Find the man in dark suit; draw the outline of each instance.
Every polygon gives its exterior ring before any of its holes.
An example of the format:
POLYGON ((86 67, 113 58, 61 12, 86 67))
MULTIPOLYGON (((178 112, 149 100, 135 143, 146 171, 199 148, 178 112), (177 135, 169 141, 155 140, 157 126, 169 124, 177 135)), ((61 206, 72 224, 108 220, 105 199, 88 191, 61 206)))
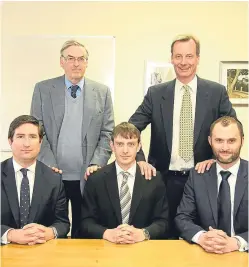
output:
POLYGON ((65 237, 69 231, 70 225, 67 213, 68 212, 65 194, 63 184, 60 175, 53 172, 53 170, 37 160, 43 135, 43 129, 38 120, 31 116, 26 115, 22 115, 13 120, 10 126, 8 136, 9 141, 14 157, 1 162, 1 243, 4 244, 12 243, 27 244, 31 245, 39 243, 44 243, 49 240, 54 238, 65 237))
MULTIPOLYGON (((217 83, 199 78, 196 74, 197 66, 199 62, 200 50, 200 45, 198 40, 194 36, 182 35, 176 37, 171 46, 171 61, 174 66, 177 79, 150 87, 142 103, 131 117, 129 121, 133 124, 142 132, 148 124, 151 124, 151 132, 150 149, 148 158, 148 162, 163 174, 166 183, 169 202, 170 222, 170 236, 173 238, 178 237, 173 221, 182 196, 184 186, 189 174, 189 170, 197 163, 204 162, 198 166, 200 171, 209 167, 213 163, 212 156, 212 151, 207 139, 211 123, 223 115, 237 116, 229 100, 225 87, 217 83)), ((142 172, 150 175, 151 166, 145 162, 144 154, 141 150, 137 155, 137 160, 142 172)))
POLYGON ((165 185, 159 172, 153 180, 145 180, 140 171, 135 159, 137 152, 140 148, 140 133, 134 125, 124 122, 114 128, 111 144, 111 148, 115 155, 116 161, 102 168, 97 172, 90 176, 87 180, 83 197, 82 212, 81 233, 83 237, 92 238, 102 238, 115 243, 133 243, 151 239, 162 239, 168 229, 168 208, 165 185))
POLYGON ((193 242, 198 244, 208 252, 219 253, 225 253, 237 250, 242 251, 247 250, 248 244, 248 162, 240 158, 240 150, 243 144, 244 140, 243 128, 240 122, 233 118, 225 116, 217 120, 211 125, 210 134, 208 139, 216 159, 216 163, 211 166, 210 170, 202 174, 197 173, 194 169, 191 170, 189 178, 185 186, 182 200, 179 206, 175 220, 181 236, 189 242, 193 242))

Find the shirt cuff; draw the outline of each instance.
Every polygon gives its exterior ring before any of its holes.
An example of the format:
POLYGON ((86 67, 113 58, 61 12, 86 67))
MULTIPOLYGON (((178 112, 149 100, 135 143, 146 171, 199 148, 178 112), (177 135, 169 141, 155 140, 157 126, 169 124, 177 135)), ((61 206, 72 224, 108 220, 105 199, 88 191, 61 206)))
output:
POLYGON ((1 239, 1 243, 4 244, 9 244, 10 243, 7 239, 8 232, 11 230, 13 230, 13 228, 8 229, 2 236, 1 239))
POLYGON ((244 251, 248 250, 248 242, 246 240, 239 236, 232 236, 235 238, 239 240, 240 244, 239 250, 240 252, 244 252, 244 251))
POLYGON ((199 236, 200 238, 201 234, 207 232, 203 230, 202 230, 198 232, 192 237, 192 242, 197 243, 198 245, 199 236))
POLYGON ((54 235, 54 239, 57 239, 58 237, 58 233, 56 228, 55 227, 51 227, 53 231, 54 235))

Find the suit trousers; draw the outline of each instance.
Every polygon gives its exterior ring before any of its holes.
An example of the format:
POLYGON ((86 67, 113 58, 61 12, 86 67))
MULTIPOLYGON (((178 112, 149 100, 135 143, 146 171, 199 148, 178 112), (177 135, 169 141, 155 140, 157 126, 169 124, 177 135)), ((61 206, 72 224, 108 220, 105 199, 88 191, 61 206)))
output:
POLYGON ((63 180, 65 191, 67 202, 68 203, 70 199, 71 204, 72 216, 71 239, 72 238, 77 238, 77 232, 79 231, 80 225, 81 215, 81 211, 82 197, 80 189, 80 181, 76 180, 77 181, 69 181, 63 180))
POLYGON ((177 210, 178 207, 182 198, 183 193, 185 184, 188 178, 188 175, 172 175, 165 172, 165 174, 163 175, 166 186, 166 190, 169 206, 169 231, 167 237, 169 239, 179 239, 179 233, 174 222, 177 210))

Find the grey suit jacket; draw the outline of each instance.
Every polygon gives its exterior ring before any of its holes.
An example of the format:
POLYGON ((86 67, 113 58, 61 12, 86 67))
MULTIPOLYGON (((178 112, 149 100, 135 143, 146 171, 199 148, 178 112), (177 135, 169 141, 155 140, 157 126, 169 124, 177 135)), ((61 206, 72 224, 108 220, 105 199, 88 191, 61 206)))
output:
MULTIPOLYGON (((209 170, 203 174, 199 174, 193 169, 191 170, 189 178, 184 189, 183 197, 177 211, 175 221, 182 237, 190 242, 194 235, 198 232, 202 230, 208 231, 209 225, 217 229, 218 221, 217 198, 218 194, 216 164, 213 164, 209 170)), ((248 242, 248 161, 242 160, 241 158, 235 189, 233 219, 234 217, 234 228, 235 234, 243 238, 248 242)))
MULTIPOLYGON (((148 124, 151 124, 151 133, 150 148, 148 160, 154 167, 161 172, 167 171, 169 167, 172 147, 173 117, 174 105, 175 83, 176 79, 168 82, 150 87, 142 103, 130 119, 129 122, 133 123, 140 131, 144 130, 148 124)), ((217 119, 225 115, 236 117, 236 114, 229 100, 225 87, 217 83, 197 77, 197 88, 194 132, 194 159, 195 163, 212 158, 212 151, 208 141, 209 130, 212 123, 217 119)), ((145 160, 145 158, 141 150, 139 151, 136 161, 145 160)))
MULTIPOLYGON (((109 88, 104 85, 100 84, 89 79, 85 78, 84 93, 82 131, 82 145, 83 163, 82 170, 81 189, 83 190, 85 182, 83 178, 86 169, 89 165, 94 164, 101 166, 106 165, 111 155, 111 150, 109 145, 110 139, 110 135, 114 127, 114 120, 113 107, 109 88)), ((49 166, 53 166, 57 167, 57 159, 56 161, 58 139, 64 116, 65 108, 65 75, 59 77, 39 82, 35 86, 32 101, 31 110, 31 114, 39 120, 43 124, 45 132, 39 156, 39 160, 49 166)))

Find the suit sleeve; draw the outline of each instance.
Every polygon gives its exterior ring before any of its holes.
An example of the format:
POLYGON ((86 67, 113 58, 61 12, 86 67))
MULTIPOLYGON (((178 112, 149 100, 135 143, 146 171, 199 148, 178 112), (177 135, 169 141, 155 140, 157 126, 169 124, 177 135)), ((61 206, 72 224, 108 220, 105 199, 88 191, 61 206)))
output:
POLYGON ((103 225, 98 224, 99 219, 98 206, 96 198, 96 191, 94 183, 90 176, 87 181, 85 185, 82 204, 82 215, 80 229, 80 235, 83 237, 99 239, 102 239, 104 233, 107 228, 102 226, 103 225))
MULTIPOLYGON (((147 94, 146 94, 142 103, 137 109, 134 114, 130 117, 129 122, 136 126, 141 133, 147 126, 147 125, 151 123, 152 119, 152 110, 153 108, 151 94, 151 86, 148 90, 147 94)), ((144 151, 143 153, 142 147, 137 154, 136 160, 139 161, 146 161, 145 158, 144 151)))
MULTIPOLYGON (((39 154, 38 159, 45 164, 50 167, 57 167, 57 165, 55 157, 52 151, 48 140, 46 134, 46 129, 44 128, 44 134, 42 142, 41 149, 39 154)), ((30 114, 36 118, 41 124, 44 127, 42 109, 42 102, 40 89, 39 84, 39 83, 35 85, 34 93, 33 94, 31 106, 31 110, 30 114)))
POLYGON ((169 215, 168 201, 166 195, 166 188, 164 183, 159 173, 157 173, 157 176, 160 176, 153 179, 158 179, 158 184, 155 190, 156 198, 156 200, 155 205, 153 209, 152 220, 152 224, 147 227, 146 228, 150 234, 150 238, 153 239, 161 239, 165 238, 165 236, 168 230, 168 213, 169 215))
POLYGON ((220 103, 219 110, 219 117, 226 116, 236 117, 236 113, 234 109, 233 108, 228 96, 226 88, 223 85, 222 92, 220 103))
POLYGON ((114 126, 114 117, 113 106, 110 91, 108 87, 107 91, 105 103, 104 115, 102 124, 98 143, 93 156, 89 165, 97 165, 102 167, 106 165, 111 155, 110 142, 111 138, 111 134, 113 130, 114 126))
POLYGON ((60 179, 59 188, 55 206, 54 217, 55 218, 53 223, 51 226, 56 228, 58 234, 58 238, 62 238, 67 236, 68 233, 70 228, 70 224, 68 216, 68 207, 65 194, 64 186, 62 180, 63 179, 60 179))
POLYGON ((190 170, 190 175, 185 185, 184 190, 183 196, 179 206, 178 205, 177 213, 175 218, 175 222, 177 227, 180 232, 180 236, 184 238, 186 240, 191 243, 191 241, 194 235, 200 231, 205 231, 204 229, 194 223, 195 220, 197 215, 197 209, 196 205, 195 192, 193 180, 193 170, 190 170))

